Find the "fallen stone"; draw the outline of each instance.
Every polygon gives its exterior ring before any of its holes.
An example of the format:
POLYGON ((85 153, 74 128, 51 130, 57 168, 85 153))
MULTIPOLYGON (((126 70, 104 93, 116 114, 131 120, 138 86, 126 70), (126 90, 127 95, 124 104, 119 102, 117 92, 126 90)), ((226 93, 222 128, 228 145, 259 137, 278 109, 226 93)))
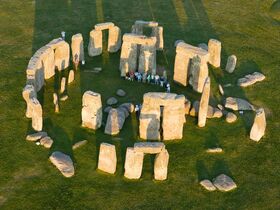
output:
POLYGON ((231 123, 235 122, 237 120, 237 116, 233 113, 232 112, 228 112, 226 115, 226 122, 231 123))
POLYGON ((118 107, 123 107, 127 109, 129 113, 133 113, 135 108, 133 104, 131 103, 124 103, 122 104, 118 107))
POLYGON ((215 191, 216 189, 216 188, 210 180, 205 179, 205 180, 200 181, 200 185, 204 187, 206 190, 211 191, 215 191))
POLYGON ((120 89, 118 89, 116 93, 118 96, 122 97, 126 95, 126 92, 124 90, 120 89))
POLYGON ((236 66, 237 58, 235 55, 232 55, 228 57, 226 66, 225 70, 229 73, 232 73, 234 71, 236 66))
POLYGON ((222 148, 216 147, 218 148, 210 148, 205 151, 208 153, 219 153, 223 152, 222 148))
POLYGON ((109 113, 110 111, 113 107, 111 106, 107 106, 104 110, 105 113, 109 113))
POLYGON ((54 151, 50 157, 49 156, 50 161, 54 164, 63 175, 63 176, 68 177, 72 177, 74 174, 74 166, 71 158, 67 155, 61 152, 57 151, 54 151))
POLYGON ((264 136, 266 127, 266 120, 265 113, 263 108, 261 108, 257 110, 256 113, 253 125, 252 126, 250 133, 250 139, 256 141, 258 141, 264 136))
POLYGON ((55 106, 55 113, 58 113, 59 112, 59 108, 58 97, 57 93, 53 93, 53 103, 55 106))
POLYGON ((64 95, 60 97, 60 101, 66 101, 68 99, 68 95, 64 95))
POLYGON ((84 140, 77 142, 73 145, 72 146, 73 151, 74 150, 86 144, 87 144, 88 141, 87 140, 84 140))
POLYGON ((53 140, 48 136, 46 136, 40 139, 40 144, 44 146, 46 148, 51 148, 52 144, 53 144, 53 140))
POLYGON ((165 147, 164 143, 160 142, 138 142, 134 144, 134 150, 138 152, 141 152, 149 154, 156 154, 161 152, 165 147))
POLYGON ((113 105, 118 103, 118 100, 114 97, 109 97, 111 98, 107 99, 107 104, 109 105, 113 105))
POLYGON ((224 91, 223 88, 219 83, 218 89, 219 87, 219 91, 221 95, 224 95, 224 91))
POLYGON ((262 74, 258 72, 255 72, 252 74, 247 75, 243 78, 238 79, 237 85, 241 86, 242 87, 246 87, 256 83, 256 82, 263 81, 265 78, 266 77, 262 74))
POLYGON ((225 87, 230 87, 234 86, 230 83, 228 83, 223 86, 225 87))
POLYGON ((36 141, 41 139, 42 138, 47 136, 47 132, 46 132, 40 131, 42 132, 38 132, 31 134, 27 135, 26 138, 27 141, 36 141))
POLYGON ((125 118, 127 118, 129 115, 129 113, 125 107, 118 107, 117 110, 123 112, 125 114, 125 118))
POLYGON ((201 43, 197 45, 199 46, 198 47, 206 51, 208 51, 208 45, 205 43, 201 43))
POLYGON ((217 105, 217 106, 220 110, 224 110, 224 107, 220 104, 217 105))
POLYGON ((168 169, 169 155, 168 151, 165 149, 164 148, 161 152, 156 155, 154 165, 154 179, 157 180, 166 180, 167 178, 168 169))
POLYGON ((215 67, 217 68, 220 67, 221 59, 221 42, 217 40, 214 39, 210 39, 208 43, 208 51, 210 55, 209 58, 209 63, 215 67))
POLYGON ((225 107, 229 109, 231 109, 235 111, 244 110, 254 110, 254 106, 252 105, 247 101, 243 99, 239 98, 227 97, 225 103, 225 107))
POLYGON ((213 180, 213 183, 216 188, 221 191, 225 192, 230 191, 236 188, 237 186, 236 184, 231 178, 224 174, 222 174, 220 175, 213 180))
POLYGON ((125 167, 124 165, 125 171, 124 176, 129 179, 139 179, 141 176, 143 164, 144 154, 143 152, 136 152, 134 148, 128 147, 126 151, 125 167))
POLYGON ((101 143, 100 148, 98 163, 98 169, 108 173, 114 174, 116 170, 117 161, 115 145, 113 145, 106 143, 101 143))
POLYGON ((222 111, 220 109, 213 107, 210 105, 208 105, 207 116, 208 119, 215 118, 221 118, 223 115, 222 111))
POLYGON ((108 115, 106 124, 105 129, 105 134, 112 135, 117 135, 120 131, 121 130, 123 125, 125 121, 125 113, 117 109, 113 108, 112 108, 109 113, 108 115))

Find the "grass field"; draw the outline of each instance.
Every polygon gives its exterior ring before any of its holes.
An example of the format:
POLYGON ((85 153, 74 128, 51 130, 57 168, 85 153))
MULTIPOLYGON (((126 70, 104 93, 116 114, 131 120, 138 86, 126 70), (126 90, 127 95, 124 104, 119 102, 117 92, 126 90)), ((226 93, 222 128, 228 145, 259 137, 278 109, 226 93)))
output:
MULTIPOLYGON (((280 122, 280 99, 280 21, 276 19, 277 15, 271 15, 272 0, 146 0, 140 1, 114 0, 0 0, 0 92, 0 121, 0 209, 24 209, 28 210, 43 209, 232 209, 280 209, 280 147, 279 140, 280 122), (224 119, 209 119, 205 128, 198 128, 196 119, 188 116, 182 140, 165 143, 170 155, 168 181, 158 182, 153 180, 153 157, 145 156, 142 178, 136 182, 123 178, 123 169, 126 146, 132 146, 138 139, 138 123, 134 114, 128 118, 119 136, 122 140, 103 134, 104 126, 95 132, 81 128, 81 96, 87 89, 101 93, 103 104, 119 87, 127 91, 126 98, 119 98, 120 102, 128 102, 141 103, 144 92, 153 91, 164 91, 161 87, 120 80, 118 68, 120 52, 113 54, 106 53, 106 47, 102 56, 92 58, 86 57, 87 63, 76 74, 75 82, 68 87, 69 99, 61 104, 61 112, 55 115, 52 100, 52 95, 56 79, 50 79, 39 95, 44 111, 44 128, 55 141, 50 151, 25 140, 26 134, 32 132, 30 119, 25 118, 25 103, 21 95, 25 82, 25 71, 28 61, 35 51, 53 39, 59 37, 61 31, 66 31, 66 38, 68 42, 75 33, 83 33, 86 50, 90 31, 96 23, 111 21, 121 28, 123 33, 129 32, 134 21, 139 19, 156 21, 164 27, 165 51, 157 54, 157 64, 167 67, 169 78, 172 78, 175 53, 174 42, 180 39, 194 45, 203 42, 207 43, 209 38, 219 39, 222 43, 222 69, 210 69, 212 87, 211 104, 215 105, 224 99, 218 93, 218 84, 236 83, 237 79, 249 73, 259 71, 266 75, 266 80, 244 89, 235 86, 225 89, 225 95, 245 98, 258 107, 264 107, 267 117, 267 129, 265 137, 258 143, 249 140, 249 133, 254 114, 248 113, 238 117, 238 121, 233 124, 227 124, 224 119), (115 175, 107 175, 96 170, 99 145, 102 141, 116 145, 118 158, 117 171, 115 175), (200 187, 199 182, 202 178, 212 178, 221 173, 229 174, 238 185, 238 189, 227 193, 206 191, 200 187), (75 163, 75 177, 68 179, 63 177, 47 158, 56 149, 72 156, 75 163), (228 74, 223 71, 227 57, 234 53, 238 59, 238 65, 234 74, 228 74), (86 138, 90 143, 74 152, 71 148, 72 143, 86 138), (206 149, 214 145, 222 146, 223 154, 206 154, 206 149), (102 65, 103 71, 97 75, 83 71, 102 65)), ((199 99, 200 95, 187 88, 171 83, 171 91, 185 95, 192 100, 199 99)))

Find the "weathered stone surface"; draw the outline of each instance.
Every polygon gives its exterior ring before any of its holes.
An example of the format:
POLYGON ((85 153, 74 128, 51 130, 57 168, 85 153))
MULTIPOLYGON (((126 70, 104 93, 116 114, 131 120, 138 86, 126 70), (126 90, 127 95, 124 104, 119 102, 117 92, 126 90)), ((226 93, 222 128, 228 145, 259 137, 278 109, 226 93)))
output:
POLYGON ((231 123, 235 122, 237 120, 237 116, 233 113, 232 112, 228 112, 226 115, 226 122, 231 123))
POLYGON ((83 61, 85 60, 84 53, 84 47, 83 38, 81 33, 80 33, 73 35, 71 41, 72 57, 73 62, 78 62, 83 61))
POLYGON ((163 31, 163 27, 159 26, 155 27, 152 27, 152 36, 155 36, 157 41, 156 42, 156 49, 159 50, 163 50, 164 46, 163 31))
POLYGON ((201 43, 197 45, 199 46, 198 47, 206 51, 208 51, 208 45, 205 43, 201 43))
POLYGON ((220 94, 223 95, 224 95, 224 91, 222 86, 219 84, 218 86, 220 94))
POLYGON ((234 55, 232 55, 228 57, 226 66, 225 70, 229 73, 232 73, 235 69, 237 61, 237 57, 234 55))
POLYGON ((225 107, 231 109, 235 111, 244 110, 254 110, 254 106, 249 103, 248 101, 244 100, 245 99, 231 97, 227 97, 225 103, 225 107))
POLYGON ((126 119, 129 115, 129 113, 128 110, 124 107, 120 107, 120 106, 116 109, 119 111, 124 113, 126 119))
POLYGON ((54 53, 55 59, 55 67, 60 71, 67 68, 69 66, 70 52, 70 48, 68 43, 62 40, 59 44, 55 49, 55 55, 54 53))
POLYGON ((128 147, 126 151, 125 167, 124 165, 125 171, 124 176, 129 179, 139 179, 141 176, 143 164, 144 154, 143 152, 136 152, 134 148, 128 147))
POLYGON ((114 23, 110 22, 107 22, 103 23, 99 23, 95 25, 95 30, 101 31, 104 30, 113 28, 115 26, 114 23))
POLYGON ((70 157, 67 155, 61 152, 57 151, 54 151, 50 157, 49 156, 50 161, 54 164, 63 175, 63 176, 68 177, 72 177, 74 174, 74 166, 72 161, 70 157))
POLYGON ((68 99, 68 95, 65 94, 60 97, 60 101, 66 101, 68 99))
POLYGON ((112 108, 109 113, 108 115, 106 124, 105 129, 105 134, 112 135, 117 135, 120 131, 122 128, 125 121, 125 113, 122 111, 121 110, 112 108))
POLYGON ((70 70, 69 72, 68 79, 68 84, 72 83, 74 80, 75 75, 74 70, 70 70))
POLYGON ((83 146, 83 145, 87 144, 88 141, 87 140, 84 140, 76 142, 73 146, 72 144, 72 149, 74 150, 78 148, 83 146))
POLYGON ((210 180, 205 179, 205 180, 200 181, 200 185, 204 187, 206 190, 211 191, 215 191, 216 189, 216 188, 212 183, 210 180))
POLYGON ((113 105, 118 103, 118 101, 115 97, 112 97, 108 98, 106 103, 109 105, 113 105))
POLYGON ((26 103, 26 114, 25 114, 27 118, 31 118, 32 116, 31 100, 31 98, 35 97, 36 99, 37 95, 35 89, 33 85, 26 85, 23 90, 22 93, 22 95, 26 103))
POLYGON ((219 153, 223 152, 222 148, 216 147, 218 148, 210 148, 205 151, 208 153, 219 153))
POLYGON ((213 39, 210 39, 208 43, 208 51, 210 55, 209 56, 209 63, 215 67, 217 68, 220 67, 221 59, 221 42, 217 40, 213 39))
POLYGON ((92 30, 90 33, 90 35, 88 47, 88 53, 90 57, 91 55, 91 57, 100 55, 102 52, 102 31, 100 30, 92 30))
POLYGON ((129 103, 124 103, 122 104, 118 107, 123 107, 127 109, 129 113, 133 113, 135 108, 134 105, 135 104, 129 103))
POLYGON ((138 152, 142 152, 148 154, 155 154, 160 153, 164 148, 165 150, 165 146, 164 143, 160 142, 138 142, 134 144, 134 150, 138 152))
POLYGON ((123 42, 121 50, 120 64, 120 68, 121 76, 123 77, 127 76, 125 75, 130 71, 134 71, 135 73, 137 66, 137 44, 128 42, 123 42))
POLYGON ((247 75, 243 78, 238 79, 237 85, 241 86, 242 87, 246 87, 256 83, 256 82, 263 81, 265 78, 266 77, 262 74, 258 72, 255 72, 252 74, 247 75))
POLYGON ((185 102, 185 113, 187 116, 190 112, 191 106, 191 101, 190 101, 186 99, 185 102))
POLYGON ((96 93, 91 91, 87 91, 83 94, 82 105, 83 103, 82 114, 82 126, 90 128, 95 130, 101 127, 102 121, 102 108, 101 95, 98 93, 96 93))
POLYGON ((207 64, 206 62, 202 62, 200 57, 199 56, 195 56, 191 61, 190 71, 190 75, 189 82, 193 89, 194 90, 201 93, 203 89, 205 81, 208 76, 208 67, 204 65, 208 65, 207 64))
POLYGON ((32 134, 27 135, 26 138, 27 141, 36 141, 41 139, 42 138, 47 136, 47 133, 42 131, 41 132, 37 132, 32 134))
POLYGON ((126 95, 126 92, 122 89, 118 89, 116 93, 118 96, 122 97, 126 95))
POLYGON ((224 107, 220 104, 217 105, 217 106, 221 111, 224 110, 224 107))
POLYGON ((198 126, 200 127, 204 127, 206 123, 207 114, 208 110, 209 99, 210 95, 210 78, 208 77, 205 82, 205 83, 201 97, 200 104, 199 104, 198 121, 198 126))
POLYGON ((211 105, 208 105, 207 116, 208 119, 215 118, 221 118, 223 115, 222 111, 219 109, 215 107, 209 106, 211 105))
POLYGON ((163 140, 168 140, 179 139, 182 137, 183 127, 185 120, 185 97, 182 95, 173 94, 171 93, 151 92, 144 94, 142 107, 140 115, 140 127, 139 125, 140 138, 145 139, 160 140, 160 125, 161 107, 163 107, 163 118, 162 122, 163 136, 163 140))
POLYGON ((190 116, 194 117, 198 116, 199 106, 199 101, 194 101, 191 109, 189 115, 190 113, 190 116))
POLYGON ((46 136, 40 139, 40 144, 44 146, 46 148, 51 148, 52 144, 53 144, 53 140, 48 136, 46 136))
POLYGON ((106 143, 101 143, 100 146, 99 156, 98 163, 98 169, 108 173, 114 174, 116 170, 117 160, 115 145, 113 145, 106 143))
POLYGON ((110 111, 113 107, 111 106, 107 106, 104 110, 105 113, 109 113, 110 111))
POLYGON ((155 72, 156 70, 156 48, 155 44, 156 44, 155 42, 154 45, 148 46, 150 45, 142 45, 140 48, 139 57, 139 61, 138 70, 140 73, 151 72, 155 72))
POLYGON ((119 27, 115 26, 114 27, 110 27, 109 30, 108 44, 108 48, 107 48, 109 52, 116 52, 120 49, 121 45, 121 31, 119 27))
POLYGON ((178 44, 182 42, 182 43, 186 43, 185 42, 184 40, 176 40, 174 44, 175 49, 176 48, 178 44))
POLYGON ((66 77, 62 77, 60 87, 60 93, 64 93, 64 92, 66 88, 66 77))
POLYGON ((33 129, 37 131, 41 131, 43 126, 43 119, 42 115, 43 115, 42 107, 40 103, 37 99, 37 98, 32 97, 30 101, 30 107, 32 111, 31 115, 32 121, 32 125, 33 129))
POLYGON ((213 180, 213 183, 214 185, 218 190, 226 192, 232 190, 236 188, 237 186, 233 180, 231 178, 224 174, 222 174, 220 175, 213 180))
POLYGON ((57 93, 53 93, 53 103, 55 106, 55 112, 58 113, 59 112, 59 108, 58 97, 57 93))
POLYGON ((168 168, 169 158, 169 154, 167 150, 165 149, 164 148, 161 152, 156 155, 154 165, 154 179, 157 180, 166 180, 167 178, 168 168))
POLYGON ((250 133, 250 139, 256 141, 258 141, 264 136, 266 127, 266 120, 265 113, 263 108, 261 108, 257 110, 256 113, 253 125, 252 126, 250 133))

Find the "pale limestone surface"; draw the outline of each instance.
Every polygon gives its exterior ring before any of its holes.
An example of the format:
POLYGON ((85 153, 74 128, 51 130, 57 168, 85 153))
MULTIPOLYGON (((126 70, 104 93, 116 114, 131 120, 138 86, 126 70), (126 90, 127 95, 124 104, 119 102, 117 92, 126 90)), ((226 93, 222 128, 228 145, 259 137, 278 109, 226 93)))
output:
POLYGON ((101 143, 100 146, 99 156, 98 163, 98 169, 111 174, 114 174, 116 170, 117 163, 117 159, 115 145, 113 145, 106 143, 101 143))
POLYGON ((265 113, 263 108, 261 108, 257 110, 256 113, 254 120, 254 122, 251 129, 250 134, 250 139, 258 142, 264 135, 265 134, 266 124, 266 118, 265 113))
POLYGON ((118 51, 120 49, 121 45, 121 29, 119 27, 115 26, 109 29, 108 45, 108 48, 107 48, 109 52, 113 53, 118 51))
POLYGON ((75 150, 78 148, 82 147, 83 145, 87 144, 88 141, 87 140, 84 140, 76 142, 73 146, 72 144, 72 149, 75 150))
POLYGON ((221 61, 221 42, 217 40, 213 39, 210 39, 208 43, 209 60, 209 63, 215 67, 217 68, 220 67, 221 61))
POLYGON ((83 94, 82 105, 83 105, 82 110, 82 125, 83 127, 87 127, 95 130, 101 127, 102 119, 102 108, 101 95, 92 91, 87 91, 83 94))
POLYGON ((237 120, 237 116, 233 113, 232 112, 228 112, 226 115, 226 122, 231 123, 235 122, 237 120))
POLYGON ((168 151, 165 149, 164 148, 161 152, 156 155, 154 165, 154 179, 157 180, 166 180, 167 178, 168 171, 169 155, 168 151))
POLYGON ((123 110, 119 109, 111 108, 113 109, 110 109, 107 119, 106 125, 105 128, 105 134, 112 135, 117 135, 120 131, 122 128, 126 118, 126 116, 123 110))
POLYGON ((125 171, 124 176, 129 179, 139 179, 141 176, 143 164, 144 154, 143 152, 136 152, 134 148, 128 147, 126 151, 125 167, 124 165, 125 171))
POLYGON ((209 99, 210 95, 210 78, 208 77, 205 82, 205 83, 201 97, 200 104, 199 103, 198 120, 198 126, 200 127, 204 127, 206 123, 207 114, 208 110, 209 99))
POLYGON ((74 174, 74 167, 72 159, 67 155, 61 152, 57 151, 56 151, 52 153, 52 154, 49 158, 50 160, 65 177, 72 177, 74 174))

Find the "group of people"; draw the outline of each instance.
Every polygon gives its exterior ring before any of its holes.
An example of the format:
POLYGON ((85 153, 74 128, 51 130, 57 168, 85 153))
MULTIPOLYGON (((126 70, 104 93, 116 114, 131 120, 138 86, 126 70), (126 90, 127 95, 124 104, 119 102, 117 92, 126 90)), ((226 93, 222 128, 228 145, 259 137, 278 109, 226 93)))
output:
POLYGON ((130 81, 134 81, 134 80, 138 82, 148 83, 152 84, 159 85, 166 88, 166 92, 170 93, 170 85, 168 81, 166 76, 160 76, 157 74, 144 73, 137 72, 131 71, 129 71, 126 75, 125 79, 126 79, 130 81))

